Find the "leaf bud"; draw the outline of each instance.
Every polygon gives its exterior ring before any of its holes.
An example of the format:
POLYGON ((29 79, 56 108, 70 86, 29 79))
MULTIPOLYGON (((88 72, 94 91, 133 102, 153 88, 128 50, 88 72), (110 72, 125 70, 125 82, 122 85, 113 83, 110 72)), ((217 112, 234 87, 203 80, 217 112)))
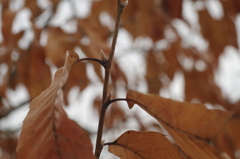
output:
POLYGON ((128 4, 128 0, 124 1, 121 5, 121 8, 124 9, 126 8, 128 4))
POLYGON ((105 54, 102 49, 100 51, 102 60, 103 62, 107 62, 108 60, 105 54))

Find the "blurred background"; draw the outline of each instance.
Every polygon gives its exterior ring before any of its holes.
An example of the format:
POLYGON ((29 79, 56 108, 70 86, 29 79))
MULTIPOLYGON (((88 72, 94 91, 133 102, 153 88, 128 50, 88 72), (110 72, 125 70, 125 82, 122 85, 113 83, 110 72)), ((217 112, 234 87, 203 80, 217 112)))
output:
MULTIPOLYGON (((147 93, 151 93, 181 101, 201 103, 212 109, 232 110, 239 106, 240 92, 240 54, 239 50, 240 26, 240 0, 130 0, 122 16, 117 45, 112 69, 110 89, 114 98, 124 98, 128 89, 132 89, 147 93)), ((0 144, 0 159, 15 159, 15 151, 22 122, 27 114, 30 101, 37 96, 51 84, 51 80, 55 71, 64 64, 66 50, 72 50, 78 53, 80 58, 91 57, 100 59, 100 48, 109 56, 115 21, 117 0, 0 0, 0 144)), ((103 70, 99 64, 90 61, 75 65, 72 69, 67 84, 63 87, 64 93, 65 108, 70 118, 78 122, 80 126, 88 132, 95 147, 103 80, 103 70)), ((166 134, 165 130, 152 118, 137 106, 130 111, 125 102, 115 103, 108 109, 105 122, 104 135, 105 142, 111 142, 127 130, 138 130, 142 131, 155 130, 166 134)), ((112 155, 104 148, 101 158, 117 158, 112 155)))

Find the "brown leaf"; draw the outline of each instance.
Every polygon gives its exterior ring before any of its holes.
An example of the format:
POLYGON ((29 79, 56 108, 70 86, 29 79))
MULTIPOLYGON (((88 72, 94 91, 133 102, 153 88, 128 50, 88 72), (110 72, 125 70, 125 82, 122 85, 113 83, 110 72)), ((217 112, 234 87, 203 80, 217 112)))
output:
POLYGON ((2 153, 1 151, 0 159, 15 159, 16 157, 15 153, 18 140, 17 138, 12 136, 13 135, 7 135, 7 133, 5 132, 1 132, 0 130, 0 146, 2 153))
POLYGON ((65 33, 60 27, 48 27, 48 37, 47 44, 45 48, 46 53, 47 57, 49 57, 58 68, 62 66, 64 63, 65 54, 66 50, 74 50, 74 48, 76 45, 77 41, 73 35, 65 33))
POLYGON ((68 80, 66 84, 63 88, 64 92, 64 101, 68 106, 68 95, 71 89, 75 86, 80 87, 78 88, 82 91, 87 87, 90 82, 87 76, 86 68, 86 64, 84 63, 78 63, 71 69, 68 80))
POLYGON ((63 100, 62 97, 63 93, 61 87, 66 83, 71 66, 78 60, 78 55, 75 53, 68 53, 66 58, 65 65, 56 72, 52 83, 50 87, 43 92, 36 98, 31 102, 30 106, 30 110, 28 114, 23 123, 22 130, 20 135, 19 142, 17 148, 17 155, 18 159, 28 159, 39 158, 54 159, 61 158, 66 159, 70 158, 87 159, 85 158, 92 159, 95 157, 92 153, 92 146, 89 137, 85 133, 78 125, 77 123, 69 119, 68 119, 67 115, 62 107, 63 100))
MULTIPOLYGON (((36 37, 32 43, 31 43, 30 47, 27 51, 23 51, 16 65, 16 72, 14 78, 13 76, 13 81, 12 86, 15 87, 18 83, 22 83, 27 87, 29 94, 31 98, 32 99, 36 97, 45 89, 51 84, 51 74, 49 66, 45 63, 45 59, 46 57, 44 48, 41 46, 39 41, 36 37)), ((42 30, 35 30, 35 34, 39 34, 42 30)))
POLYGON ((205 39, 206 38, 209 42, 209 47, 210 51, 214 53, 215 57, 218 59, 219 56, 223 51, 226 45, 231 45, 235 47, 238 48, 236 32, 236 28, 234 23, 232 19, 225 15, 224 17, 219 20, 216 20, 211 17, 207 10, 208 9, 204 9, 200 11, 199 12, 199 23, 201 28, 201 32, 205 39))
POLYGON ((37 1, 33 0, 26 0, 25 3, 25 7, 27 7, 31 10, 32 14, 31 19, 32 21, 38 16, 41 14, 42 10, 38 5, 37 1))
POLYGON ((194 70, 186 72, 185 73, 185 92, 186 100, 190 102, 192 100, 196 98, 200 100, 203 103, 219 104, 222 105, 226 103, 224 103, 224 99, 222 96, 220 88, 217 86, 214 80, 214 75, 212 70, 208 67, 203 71, 201 72, 194 70))
POLYGON ((174 76, 176 71, 180 69, 182 69, 182 68, 177 58, 177 56, 181 49, 180 50, 181 46, 181 45, 179 40, 175 41, 177 42, 172 43, 170 48, 166 50, 163 51, 164 58, 166 59, 165 65, 167 65, 163 67, 167 69, 164 69, 164 72, 168 75, 171 80, 172 80, 174 76))
POLYGON ((110 152, 116 155, 122 159, 157 159, 161 158, 166 159, 177 159, 181 158, 182 159, 184 158, 176 148, 163 134, 155 132, 144 132, 128 131, 123 134, 115 141, 112 143, 108 143, 110 152))
POLYGON ((228 15, 230 17, 234 19, 235 19, 235 18, 240 11, 240 1, 238 0, 228 0, 226 1, 220 1, 218 2, 222 3, 223 9, 224 9, 224 13, 228 15))
MULTIPOLYGON (((187 103, 175 101, 155 95, 147 94, 143 94, 137 91, 129 90, 127 94, 127 98, 134 100, 146 111, 151 115, 155 117, 160 123, 162 122, 184 132, 206 139, 211 139, 215 134, 219 132, 231 117, 232 113, 221 111, 223 110, 209 110, 204 106, 199 104, 193 103, 187 103)), ((132 103, 129 103, 129 106, 132 107, 132 103)))
POLYGON ((197 159, 230 159, 228 155, 220 150, 214 146, 211 145, 208 141, 200 139, 177 130, 168 126, 169 125, 163 124, 162 124, 174 140, 184 153, 184 154, 188 156, 188 158, 197 159))
POLYGON ((155 41, 156 41, 163 38, 163 33, 165 22, 163 17, 161 13, 160 15, 157 7, 156 2, 157 1, 149 0, 141 0, 143 1, 135 0, 131 0, 128 5, 123 14, 123 25, 132 35, 135 38, 139 36, 150 36, 154 42, 155 41), (138 23, 141 22, 141 24, 138 23))
POLYGON ((186 153, 191 157, 196 158, 213 158, 214 155, 216 159, 217 158, 222 155, 220 151, 210 145, 207 141, 211 141, 216 135, 224 129, 232 115, 232 112, 227 112, 219 110, 209 110, 204 106, 199 104, 179 102, 157 96, 158 95, 144 94, 140 93, 136 91, 129 90, 127 94, 127 98, 137 102, 128 102, 130 109, 136 103, 137 104, 152 116, 158 120, 170 134, 176 142, 179 147, 186 153), (210 151, 201 148, 202 146, 209 147, 210 151), (200 153, 194 153, 194 151, 198 152, 200 153))
POLYGON ((172 18, 182 18, 182 4, 183 0, 177 0, 179 1, 171 0, 161 0, 163 1, 159 3, 161 3, 161 7, 168 16, 172 18))
POLYGON ((161 66, 158 61, 158 60, 154 54, 153 50, 152 50, 148 52, 148 55, 146 61, 147 59, 147 65, 146 70, 147 68, 146 79, 148 87, 148 92, 150 93, 159 94, 159 91, 163 84, 162 83, 159 79, 159 74, 160 74, 162 70, 161 66))
POLYGON ((222 150, 228 153, 231 158, 233 159, 238 158, 235 156, 235 152, 240 150, 240 135, 239 137, 240 131, 240 113, 236 113, 231 119, 229 122, 229 123, 224 131, 221 132, 214 138, 213 143, 219 147, 222 150))

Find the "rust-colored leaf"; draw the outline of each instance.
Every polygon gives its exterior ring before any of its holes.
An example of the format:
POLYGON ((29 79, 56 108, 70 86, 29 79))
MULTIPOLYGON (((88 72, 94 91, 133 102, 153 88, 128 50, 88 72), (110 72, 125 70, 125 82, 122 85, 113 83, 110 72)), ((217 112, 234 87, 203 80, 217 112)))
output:
POLYGON ((66 84, 63 89, 64 91, 64 101, 68 106, 68 95, 71 89, 75 86, 79 87, 79 88, 82 92, 88 85, 90 83, 88 78, 87 75, 86 68, 86 64, 84 63, 77 63, 71 70, 70 72, 68 82, 67 80, 66 84))
POLYGON ((225 129, 228 122, 232 115, 232 112, 227 112, 220 110, 209 110, 204 106, 199 104, 174 101, 170 99, 163 98, 156 95, 147 94, 143 94, 133 90, 129 90, 127 94, 127 98, 137 102, 128 102, 130 109, 135 103, 137 104, 152 116, 158 120, 170 134, 173 138, 177 144, 185 153, 191 157, 196 158, 219 158, 223 153, 217 149, 209 144, 208 141, 212 141, 213 138, 220 132, 225 129), (202 147, 209 147, 206 149, 202 149, 202 147))
POLYGON ((183 159, 184 157, 182 156, 178 150, 163 134, 155 132, 145 132, 127 131, 119 137, 116 141, 112 143, 108 143, 110 152, 116 155, 122 159, 161 159, 159 158, 168 159, 183 159))
MULTIPOLYGON (((16 65, 16 72, 13 77, 12 86, 13 87, 20 83, 24 84, 27 88, 30 96, 31 98, 32 99, 36 97, 45 89, 51 84, 51 74, 49 66, 45 63, 45 59, 46 57, 44 48, 40 45, 39 38, 36 37, 32 43, 27 51, 23 51, 20 55, 21 55, 16 65)), ((35 35, 40 34, 42 30, 35 29, 35 35)))
POLYGON ((0 147, 2 152, 1 153, 0 159, 14 159, 16 158, 16 154, 15 153, 18 140, 17 138, 12 136, 13 135, 9 135, 6 133, 2 133, 4 132, 0 131, 0 147))
POLYGON ((153 50, 150 50, 148 53, 147 60, 146 58, 147 64, 147 68, 146 66, 147 71, 146 75, 146 79, 148 87, 148 92, 151 93, 158 94, 160 89, 161 88, 163 84, 162 83, 159 79, 159 74, 160 74, 162 70, 161 66, 158 61, 158 60, 154 54, 153 50))
POLYGON ((45 48, 46 53, 47 57, 49 57, 58 68, 62 66, 64 62, 65 55, 65 51, 68 50, 74 50, 74 48, 76 45, 76 40, 74 36, 70 34, 66 33, 59 27, 49 27, 48 30, 48 37, 47 44, 45 48))
POLYGON ((206 68, 204 71, 200 72, 194 70, 187 72, 185 72, 185 92, 186 100, 189 101, 190 101, 195 98, 199 99, 202 103, 208 102, 214 104, 224 104, 224 102, 223 97, 222 97, 220 88, 215 84, 214 79, 213 71, 209 68, 206 68))
POLYGON ((85 133, 78 125, 77 123, 69 119, 68 119, 67 115, 62 107, 63 100, 62 97, 62 86, 66 83, 71 66, 78 60, 78 54, 69 52, 66 58, 65 65, 56 72, 52 83, 50 87, 48 88, 32 101, 30 105, 30 110, 28 114, 23 123, 22 130, 20 135, 19 142, 17 148, 17 155, 18 159, 31 159, 35 158, 44 159, 55 159, 60 158, 67 159, 71 158, 86 159, 93 159, 94 157, 92 153, 92 146, 89 137, 85 133))
POLYGON ((236 159, 240 158, 236 156, 236 152, 240 150, 240 138, 239 133, 240 135, 240 113, 238 112, 233 116, 229 122, 229 123, 226 128, 221 132, 213 139, 213 143, 218 146, 221 150, 225 151, 232 159, 236 159))
POLYGON ((199 159, 229 159, 229 156, 224 152, 214 146, 211 145, 208 141, 201 139, 195 137, 195 136, 187 134, 187 133, 179 131, 174 128, 172 128, 165 124, 162 124, 174 140, 178 146, 184 153, 188 158, 199 159))
POLYGON ((217 59, 227 45, 231 45, 237 48, 238 48, 236 32, 236 28, 234 23, 232 19, 229 17, 225 15, 224 17, 219 20, 216 20, 212 18, 206 9, 199 11, 199 23, 201 28, 201 32, 205 39, 206 38, 209 42, 209 47, 210 51, 212 51, 217 59))

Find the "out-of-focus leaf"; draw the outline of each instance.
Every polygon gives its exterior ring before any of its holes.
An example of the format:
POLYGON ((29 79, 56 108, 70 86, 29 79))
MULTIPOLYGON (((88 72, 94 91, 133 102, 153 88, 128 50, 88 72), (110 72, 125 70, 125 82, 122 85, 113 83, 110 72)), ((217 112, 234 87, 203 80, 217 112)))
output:
POLYGON ((66 50, 74 50, 74 49, 76 45, 77 41, 73 35, 66 33, 60 28, 59 27, 53 28, 55 27, 49 27, 48 30, 48 34, 47 45, 45 46, 46 56, 50 58, 57 67, 59 68, 64 64, 65 54, 66 50))
POLYGON ((42 9, 38 6, 38 2, 35 0, 26 0, 25 3, 25 7, 29 8, 32 14, 31 18, 31 22, 32 20, 34 23, 34 19, 39 16, 42 12, 42 9))
POLYGON ((51 81, 51 74, 49 66, 45 63, 45 59, 46 57, 44 48, 40 45, 39 38, 37 38, 41 31, 36 29, 35 32, 36 37, 34 41, 31 44, 28 50, 22 53, 16 65, 16 72, 14 76, 14 81, 12 84, 13 87, 20 83, 23 83, 27 88, 31 98, 32 99, 36 97, 45 89, 50 85, 51 81))
MULTIPOLYGON (((104 125, 106 129, 111 129, 111 128, 115 126, 113 125, 117 122, 125 121, 127 120, 124 112, 121 108, 117 103, 113 103, 111 107, 108 108, 108 110, 105 115, 105 120, 104 125)), ((93 104, 93 108, 98 112, 98 115, 100 115, 100 110, 102 105, 102 101, 100 97, 98 95, 94 100, 93 104)))
POLYGON ((54 76, 53 82, 49 88, 48 88, 32 101, 30 105, 30 109, 27 116, 24 121, 17 148, 17 155, 18 159, 31 159, 35 158, 44 159, 42 158, 50 159, 61 158, 66 159, 70 158, 85 159, 93 159, 95 158, 92 152, 92 147, 91 142, 89 138, 85 133, 78 125, 77 123, 69 119, 68 118, 66 113, 62 107, 63 100, 62 97, 63 93, 62 91, 62 87, 66 82, 68 77, 69 71, 72 66, 78 59, 78 55, 75 53, 69 52, 71 53, 67 53, 65 64, 62 68, 58 69, 54 76))
POLYGON ((201 72, 194 70, 187 72, 185 72, 185 92, 186 100, 189 101, 190 101, 197 98, 198 99, 203 103, 210 102, 208 103, 217 104, 221 104, 221 105, 225 104, 223 98, 221 94, 221 90, 220 89, 216 84, 214 80, 214 78, 213 71, 212 71, 208 68, 205 69, 205 70, 201 72))
POLYGON ((109 147, 109 151, 122 159, 161 159, 159 158, 168 159, 182 159, 184 158, 180 153, 178 150, 163 134, 155 132, 144 132, 128 131, 123 134, 115 141, 112 143, 106 143, 109 147))
POLYGON ((84 63, 78 63, 71 69, 68 80, 63 88, 64 92, 64 101, 68 106, 68 95, 70 90, 75 86, 80 87, 78 88, 82 91, 87 87, 90 82, 87 76, 86 68, 86 64, 84 63))
POLYGON ((182 18, 182 4, 183 0, 177 0, 179 1, 171 0, 162 0, 161 2, 160 0, 161 7, 167 15, 171 18, 182 18))
POLYGON ((117 86, 117 82, 120 82, 121 81, 127 90, 128 83, 127 78, 125 74, 121 69, 118 64, 114 61, 113 62, 111 68, 111 75, 112 83, 114 86, 115 89, 117 86))
POLYGON ((210 51, 214 54, 217 59, 227 45, 231 45, 237 48, 238 48, 237 39, 236 28, 234 23, 232 19, 229 17, 225 15, 224 17, 219 20, 216 20, 211 17, 207 10, 208 9, 204 9, 200 11, 199 12, 199 21, 201 29, 201 34, 202 32, 203 37, 207 39, 209 43, 209 47, 210 51))
POLYGON ((239 157, 239 155, 236 155, 240 149, 240 135, 239 137, 240 131, 240 113, 236 113, 231 119, 229 122, 229 123, 223 131, 218 134, 217 135, 213 140, 213 143, 218 146, 221 150, 225 151, 232 159, 238 159, 239 157))
POLYGON ((172 80, 176 71, 179 69, 183 69, 182 68, 177 58, 178 53, 179 54, 181 46, 180 43, 180 41, 175 41, 177 42, 172 43, 169 49, 163 51, 164 58, 166 59, 166 63, 165 66, 166 64, 164 71, 169 77, 172 80))
POLYGON ((115 125, 113 124, 117 122, 119 123, 121 121, 126 121, 126 117, 124 112, 121 108, 120 106, 115 103, 113 103, 113 104, 106 113, 105 118, 104 126, 108 129, 112 128, 115 125))
POLYGON ((238 0, 228 0, 226 1, 218 1, 221 3, 224 10, 224 13, 231 18, 233 17, 234 20, 235 18, 240 11, 240 1, 238 0))
POLYGON ((160 80, 159 79, 159 74, 160 74, 162 70, 161 65, 160 65, 158 60, 154 54, 153 50, 152 50, 148 52, 148 55, 146 60, 147 64, 147 68, 146 79, 148 87, 148 92, 150 93, 159 94, 159 91, 162 86, 162 84, 160 80))
POLYGON ((15 159, 16 157, 15 151, 16 151, 17 144, 18 140, 17 138, 12 136, 5 133, 0 132, 0 144, 1 152, 0 159, 15 159))
POLYGON ((124 26, 132 35, 135 38, 139 36, 147 36, 151 37, 154 42, 158 40, 163 38, 164 33, 163 35, 164 26, 166 22, 163 17, 158 10, 158 5, 157 7, 156 1, 150 0, 141 0, 143 1, 135 0, 131 0, 128 5, 127 8, 124 12, 122 21, 124 26), (141 24, 138 23, 141 22, 141 24))
MULTIPOLYGON (((101 25, 98 15, 96 15, 97 17, 93 16, 96 14, 92 14, 88 19, 83 19, 85 20, 79 19, 78 23, 78 27, 81 31, 82 35, 82 37, 89 40, 89 41, 87 44, 83 42, 82 42, 79 44, 84 53, 89 57, 93 57, 96 58, 101 59, 100 52, 101 49, 105 52, 108 57, 110 50, 110 48, 106 42, 110 35, 110 34, 109 30, 105 27, 101 25), (101 32, 98 31, 101 30, 101 32)), ((99 78, 103 81, 101 70, 99 64, 95 63, 93 63, 93 64, 95 71, 99 78)), ((81 40, 85 41, 82 39, 81 39, 81 40)))

